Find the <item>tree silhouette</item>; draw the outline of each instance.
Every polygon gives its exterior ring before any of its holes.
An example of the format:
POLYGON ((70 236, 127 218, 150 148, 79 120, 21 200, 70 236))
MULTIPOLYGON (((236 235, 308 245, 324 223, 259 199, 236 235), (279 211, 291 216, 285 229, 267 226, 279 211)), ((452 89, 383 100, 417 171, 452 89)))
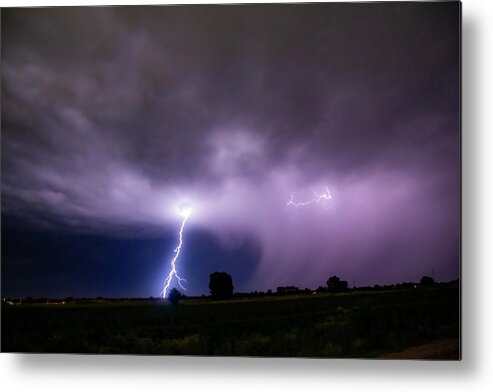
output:
POLYGON ((175 306, 177 306, 179 302, 182 297, 182 294, 175 288, 174 288, 170 290, 170 291, 167 298, 170 303, 175 306))
POLYGON ((346 281, 341 281, 340 278, 334 275, 329 278, 326 283, 327 283, 327 287, 330 292, 334 293, 343 291, 347 290, 348 286, 348 282, 346 281))
POLYGON ((426 287, 430 287, 434 285, 434 280, 432 277, 428 276, 423 276, 420 281, 421 286, 426 287))
POLYGON ((234 286, 233 287, 232 277, 228 273, 224 272, 218 272, 216 271, 210 275, 209 287, 211 295, 214 299, 227 299, 231 298, 233 294, 233 290, 234 286))

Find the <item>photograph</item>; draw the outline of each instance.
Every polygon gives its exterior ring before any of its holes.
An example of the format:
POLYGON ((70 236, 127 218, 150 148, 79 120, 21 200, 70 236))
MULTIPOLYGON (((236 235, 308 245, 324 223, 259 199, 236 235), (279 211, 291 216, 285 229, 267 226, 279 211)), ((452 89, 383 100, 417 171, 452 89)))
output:
POLYGON ((461 212, 461 47, 462 5, 459 1, 412 2, 363 2, 17 7, 1 9, 1 353, 108 354, 167 356, 374 359, 372 360, 462 360, 461 320, 462 227, 461 212))

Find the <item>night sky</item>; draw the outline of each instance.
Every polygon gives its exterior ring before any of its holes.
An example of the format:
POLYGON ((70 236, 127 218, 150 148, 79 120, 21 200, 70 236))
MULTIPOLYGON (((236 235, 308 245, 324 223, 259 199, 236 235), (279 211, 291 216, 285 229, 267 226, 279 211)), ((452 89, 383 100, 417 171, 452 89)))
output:
POLYGON ((418 280, 433 271, 439 282, 460 277, 460 6, 458 2, 414 3, 194 6, 2 9, 1 172, 1 276, 2 296, 117 296, 159 296, 178 237, 182 208, 191 208, 177 269, 187 280, 187 295, 207 294, 209 274, 217 270, 231 273, 236 291, 264 290, 283 285, 318 288, 333 274, 359 286, 418 280), (329 189, 332 199, 296 207, 287 203, 310 201, 329 189))

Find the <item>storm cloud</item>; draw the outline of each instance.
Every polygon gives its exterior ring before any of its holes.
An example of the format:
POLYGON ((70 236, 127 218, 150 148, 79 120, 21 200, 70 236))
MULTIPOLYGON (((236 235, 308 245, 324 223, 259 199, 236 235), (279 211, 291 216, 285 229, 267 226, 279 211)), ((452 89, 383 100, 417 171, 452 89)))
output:
POLYGON ((193 210, 190 225, 214 236, 225 250, 243 246, 246 237, 258 244, 260 261, 253 266, 249 288, 266 288, 287 283, 310 286, 321 284, 332 273, 366 284, 418 279, 436 269, 444 281, 457 278, 459 270, 460 207, 460 136, 459 3, 435 3, 371 3, 276 5, 8 9, 2 11, 2 218, 45 230, 112 235, 125 238, 150 237, 177 229, 179 209, 189 205, 193 210), (301 199, 311 198, 327 185, 333 198, 324 206, 318 203, 302 208, 286 205, 292 194, 301 199))

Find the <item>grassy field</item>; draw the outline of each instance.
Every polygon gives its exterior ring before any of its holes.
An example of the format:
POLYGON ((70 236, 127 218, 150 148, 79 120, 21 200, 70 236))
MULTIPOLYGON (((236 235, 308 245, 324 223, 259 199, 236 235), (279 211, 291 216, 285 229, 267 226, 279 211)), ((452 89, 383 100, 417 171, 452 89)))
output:
MULTIPOLYGON (((345 293, 240 299, 218 302, 207 299, 184 299, 177 308, 162 301, 79 303, 60 305, 33 304, 33 305, 2 306, 2 352, 112 353, 189 355, 333 357, 356 358, 378 357, 387 358, 404 350, 442 340, 457 340, 459 336, 459 289, 455 287, 442 287, 376 292, 349 292, 345 293)), ((458 351, 451 356, 449 351, 445 359, 454 359, 458 351)), ((431 354, 431 358, 440 359, 440 353, 431 354)))

